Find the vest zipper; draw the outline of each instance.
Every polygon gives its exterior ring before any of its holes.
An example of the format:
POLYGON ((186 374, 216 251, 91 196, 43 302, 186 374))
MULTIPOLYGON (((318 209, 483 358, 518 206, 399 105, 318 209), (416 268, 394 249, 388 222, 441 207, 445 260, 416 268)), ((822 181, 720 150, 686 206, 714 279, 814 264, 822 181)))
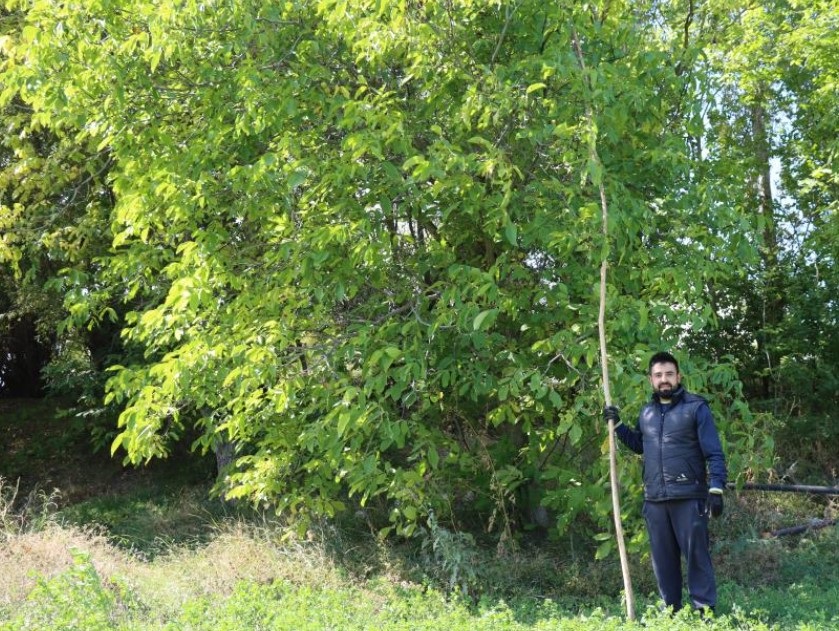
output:
POLYGON ((664 497, 668 498, 668 489, 664 474, 663 452, 664 442, 664 421, 666 412, 662 410, 660 402, 659 404, 660 430, 659 449, 660 451, 659 456, 660 476, 664 497))

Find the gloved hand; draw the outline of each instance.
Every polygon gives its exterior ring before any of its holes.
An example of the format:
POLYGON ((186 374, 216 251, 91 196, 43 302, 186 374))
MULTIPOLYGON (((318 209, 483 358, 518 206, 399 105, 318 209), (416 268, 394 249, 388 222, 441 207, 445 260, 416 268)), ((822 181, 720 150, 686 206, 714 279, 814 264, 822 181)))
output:
POLYGON ((709 492, 707 500, 707 507, 708 511, 712 517, 716 518, 722 515, 724 506, 723 503, 723 492, 721 489, 713 488, 709 492))
POLYGON ((607 422, 611 420, 616 428, 621 422, 619 411, 619 408, 613 405, 610 405, 603 408, 603 417, 607 422))

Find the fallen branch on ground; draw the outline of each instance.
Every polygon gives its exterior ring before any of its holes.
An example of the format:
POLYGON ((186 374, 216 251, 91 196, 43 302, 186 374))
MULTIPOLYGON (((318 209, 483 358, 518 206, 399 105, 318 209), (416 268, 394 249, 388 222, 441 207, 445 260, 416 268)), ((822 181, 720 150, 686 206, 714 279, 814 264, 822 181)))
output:
POLYGON ((806 524, 780 529, 766 533, 762 536, 765 538, 776 538, 778 537, 799 534, 812 530, 824 528, 829 526, 836 525, 839 521, 835 519, 813 519, 806 524))
POLYGON ((839 488, 833 487, 805 485, 785 484, 770 484, 748 483, 743 484, 743 486, 738 488, 734 483, 728 483, 728 488, 732 490, 774 491, 777 492, 792 492, 816 494, 831 495, 835 495, 839 496, 839 488))

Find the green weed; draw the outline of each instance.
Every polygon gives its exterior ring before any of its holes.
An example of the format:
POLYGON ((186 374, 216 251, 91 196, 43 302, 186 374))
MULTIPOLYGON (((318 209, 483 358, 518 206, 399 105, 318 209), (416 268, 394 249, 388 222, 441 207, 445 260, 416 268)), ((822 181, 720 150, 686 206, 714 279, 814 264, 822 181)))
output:
POLYGON ((51 579, 41 579, 12 619, 2 624, 0 631, 40 631, 47 629, 58 631, 103 631, 122 628, 115 624, 116 598, 103 584, 87 555, 80 552, 74 552, 74 565, 67 571, 51 579))
POLYGON ((52 521, 60 496, 59 490, 55 489, 51 492, 47 492, 41 489, 34 489, 21 498, 19 482, 13 485, 8 483, 4 478, 0 476, 0 537, 6 539, 11 536, 29 531, 39 531, 52 521))
POLYGON ((443 580, 449 593, 457 592, 463 595, 469 595, 478 585, 477 567, 478 555, 474 539, 471 534, 460 532, 454 532, 440 525, 433 511, 429 515, 427 522, 428 527, 422 541, 422 548, 426 561, 426 566, 432 568, 432 575, 443 580))
MULTIPOLYGON (((516 607, 501 601, 474 606, 457 598, 447 598, 442 593, 416 587, 399 587, 382 582, 360 586, 326 587, 296 585, 287 581, 264 584, 241 581, 229 596, 211 595, 190 600, 177 612, 165 618, 157 617, 130 594, 104 582, 84 555, 78 555, 74 566, 62 575, 40 582, 21 609, 9 620, 0 624, 0 631, 31 631, 45 629, 60 631, 239 631, 253 629, 280 631, 322 631, 332 629, 347 631, 519 631, 565 630, 570 631, 634 631, 641 630, 693 631, 701 621, 696 613, 685 610, 675 616, 651 607, 643 612, 639 623, 632 623, 598 609, 584 614, 570 614, 552 601, 543 601, 524 614, 516 607)), ((757 618, 738 613, 707 621, 705 628, 722 630, 749 629, 753 631, 773 631, 780 628, 757 618)), ((804 630, 828 628, 809 623, 794 628, 804 630)))
POLYGON ((783 628, 797 628, 828 631, 839 628, 839 610, 836 605, 839 600, 839 557, 835 554, 839 541, 839 528, 833 528, 793 540, 764 540, 741 542, 741 547, 732 553, 742 561, 744 567, 734 577, 729 579, 721 586, 720 597, 723 602, 729 603, 732 611, 748 611, 783 628))

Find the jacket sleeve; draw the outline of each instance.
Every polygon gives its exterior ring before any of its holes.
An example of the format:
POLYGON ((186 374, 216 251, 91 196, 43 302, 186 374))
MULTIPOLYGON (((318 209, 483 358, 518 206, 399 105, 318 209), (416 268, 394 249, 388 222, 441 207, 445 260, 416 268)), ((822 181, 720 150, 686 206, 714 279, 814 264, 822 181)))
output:
POLYGON ((709 487, 714 488, 724 489, 727 481, 727 471, 724 454, 719 436, 712 414, 708 405, 703 403, 698 409, 696 414, 697 428, 697 433, 701 449, 707 464, 709 475, 709 487))
POLYGON ((619 424, 615 429, 616 436, 621 440, 621 442, 634 452, 638 454, 643 454, 643 442, 641 433, 639 429, 632 429, 623 424, 619 424))

